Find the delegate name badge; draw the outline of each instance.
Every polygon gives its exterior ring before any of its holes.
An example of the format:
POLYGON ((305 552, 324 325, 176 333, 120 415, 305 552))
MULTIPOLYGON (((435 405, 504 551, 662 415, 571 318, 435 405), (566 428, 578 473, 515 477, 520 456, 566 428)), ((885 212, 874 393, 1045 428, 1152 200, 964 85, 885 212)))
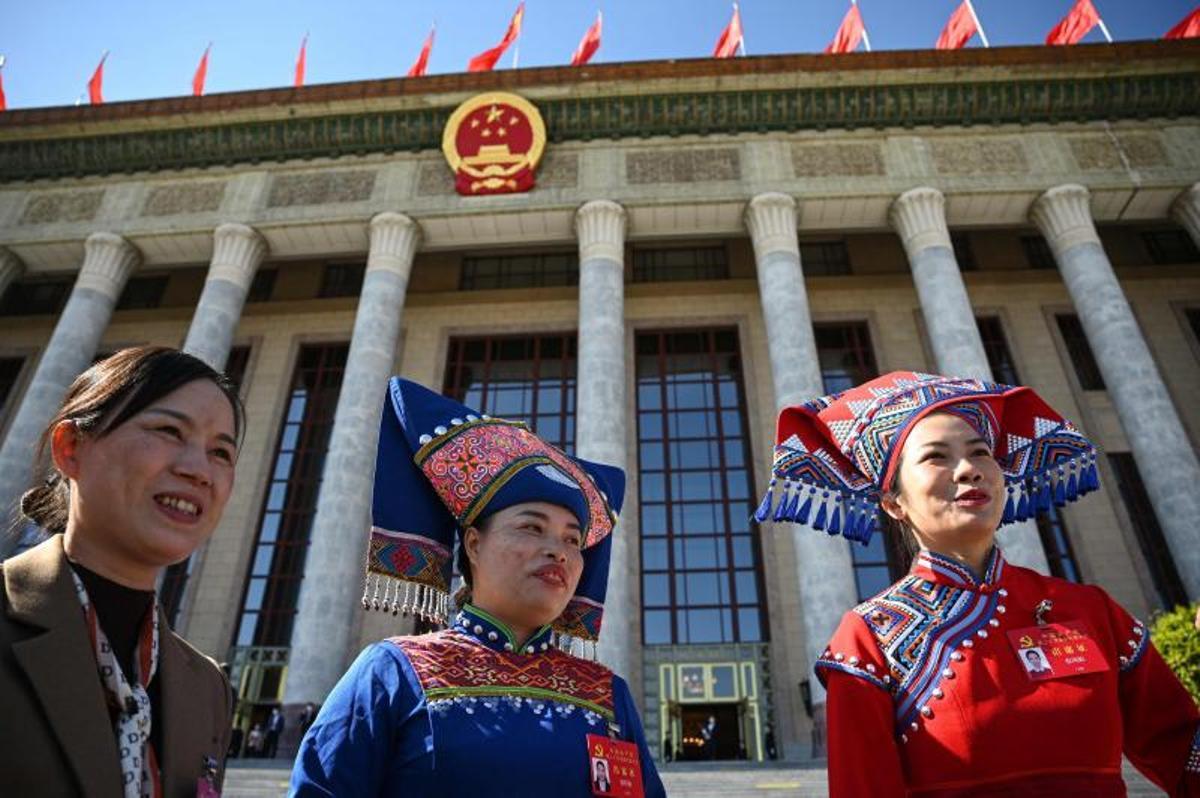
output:
POLYGON ((633 743, 589 733, 586 738, 589 762, 589 781, 594 795, 606 798, 644 798, 638 747, 633 743))
POLYGON ((1081 621, 1070 621, 1061 623, 1053 623, 1013 630, 1007 633, 1016 656, 1031 680, 1038 681, 1068 677, 1109 670, 1109 666, 1086 625, 1081 621))

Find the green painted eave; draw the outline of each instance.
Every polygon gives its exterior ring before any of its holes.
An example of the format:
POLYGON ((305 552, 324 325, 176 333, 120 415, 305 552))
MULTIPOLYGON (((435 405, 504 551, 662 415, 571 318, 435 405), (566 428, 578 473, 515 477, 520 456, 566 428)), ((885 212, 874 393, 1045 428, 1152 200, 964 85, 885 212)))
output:
MULTIPOLYGON (((796 57, 767 57, 755 71, 741 63, 728 75, 681 68, 666 62, 647 73, 654 79, 639 83, 621 73, 624 64, 596 70, 590 83, 560 69, 532 70, 518 79, 504 75, 476 84, 446 87, 431 82, 424 106, 409 81, 397 95, 366 103, 325 102, 305 108, 290 92, 285 102, 271 99, 282 92, 262 92, 262 107, 246 102, 234 109, 182 114, 183 99, 131 104, 123 111, 100 108, 73 118, 67 108, 0 116, 0 182, 226 166, 440 148, 444 122, 463 95, 496 88, 520 91, 533 99, 543 115, 551 142, 837 129, 841 130, 1078 122, 1200 116, 1200 57, 1200 48, 1163 48, 1172 58, 1099 59, 1094 65, 1075 57, 1069 68, 1047 64, 989 65, 987 55, 971 55, 978 63, 968 66, 882 62, 879 69, 826 70, 818 82, 796 57)), ((1139 47, 1139 57, 1154 43, 1111 46, 1114 53, 1139 47)), ((364 83, 366 89, 402 85, 399 81, 364 83)), ((329 87, 347 95, 352 84, 329 87)))

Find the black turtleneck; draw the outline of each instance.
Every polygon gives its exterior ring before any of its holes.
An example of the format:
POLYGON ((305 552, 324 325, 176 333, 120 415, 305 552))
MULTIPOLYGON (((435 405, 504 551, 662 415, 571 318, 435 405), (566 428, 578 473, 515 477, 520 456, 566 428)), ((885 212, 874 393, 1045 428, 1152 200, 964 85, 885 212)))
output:
MULTIPOLYGON (((136 677, 134 668, 139 636, 148 611, 154 606, 156 592, 130 588, 112 581, 75 562, 70 565, 83 582, 95 611, 99 626, 107 637, 126 679, 132 683, 136 677)), ((160 768, 163 762, 161 707, 159 692, 160 681, 157 672, 147 688, 152 710, 151 742, 155 749, 160 768)), ((169 630, 160 625, 160 641, 169 630)))

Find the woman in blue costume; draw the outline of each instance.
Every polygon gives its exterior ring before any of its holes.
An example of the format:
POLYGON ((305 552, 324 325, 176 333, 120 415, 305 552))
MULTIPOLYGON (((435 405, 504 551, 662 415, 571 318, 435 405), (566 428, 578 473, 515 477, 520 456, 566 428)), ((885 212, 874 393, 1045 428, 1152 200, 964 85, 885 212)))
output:
POLYGON ((393 638, 368 646, 334 688, 302 742, 292 774, 292 796, 523 796, 665 796, 645 742, 640 721, 625 681, 600 664, 566 652, 594 645, 599 635, 614 524, 623 499, 625 474, 619 469, 572 458, 538 438, 522 424, 485 416, 412 382, 393 377, 388 386, 377 457, 364 607, 414 614, 451 625, 431 634, 393 638), (452 553, 457 539, 464 587, 455 597, 458 613, 448 620, 452 553), (596 761, 604 761, 610 790, 595 792, 596 761))

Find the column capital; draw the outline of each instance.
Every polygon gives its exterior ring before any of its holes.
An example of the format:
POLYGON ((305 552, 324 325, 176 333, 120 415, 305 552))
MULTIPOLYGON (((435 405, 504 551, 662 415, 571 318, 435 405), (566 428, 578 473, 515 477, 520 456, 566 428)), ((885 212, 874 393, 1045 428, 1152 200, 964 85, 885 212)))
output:
POLYGON ((761 259, 770 252, 779 251, 798 253, 797 214, 797 204, 794 198, 789 195, 777 192, 767 192, 755 196, 748 202, 744 215, 744 222, 751 236, 757 259, 761 259))
POLYGON ((267 245, 265 239, 253 228, 240 223, 222 223, 213 232, 214 248, 208 272, 207 279, 223 279, 247 289, 259 265, 267 253, 267 245))
POLYGON ((369 223, 370 241, 367 270, 372 271, 380 269, 391 271, 407 277, 421 237, 421 229, 418 223, 410 217, 398 212, 386 211, 375 215, 369 223))
POLYGON ((933 246, 952 247, 945 217, 945 198, 941 191, 933 187, 923 186, 906 191, 893 201, 889 211, 889 221, 901 238, 910 259, 918 252, 933 246))
POLYGON ((627 213, 621 205, 613 201, 602 199, 588 201, 578 209, 575 216, 575 229, 579 244, 581 264, 586 261, 599 258, 623 263, 627 213))
POLYGON ((1170 212, 1171 217, 1186 229, 1198 247, 1200 247, 1200 182, 1197 182, 1180 194, 1172 204, 1170 212))
POLYGON ((1047 190, 1030 206, 1030 219, 1040 230, 1056 255, 1082 243, 1100 243, 1090 209, 1090 192, 1084 186, 1076 184, 1064 184, 1047 190))
POLYGON ((93 290, 113 299, 118 299, 130 274, 142 259, 139 250, 124 237, 108 232, 97 232, 89 235, 85 242, 85 257, 75 284, 75 289, 85 288, 93 290))

